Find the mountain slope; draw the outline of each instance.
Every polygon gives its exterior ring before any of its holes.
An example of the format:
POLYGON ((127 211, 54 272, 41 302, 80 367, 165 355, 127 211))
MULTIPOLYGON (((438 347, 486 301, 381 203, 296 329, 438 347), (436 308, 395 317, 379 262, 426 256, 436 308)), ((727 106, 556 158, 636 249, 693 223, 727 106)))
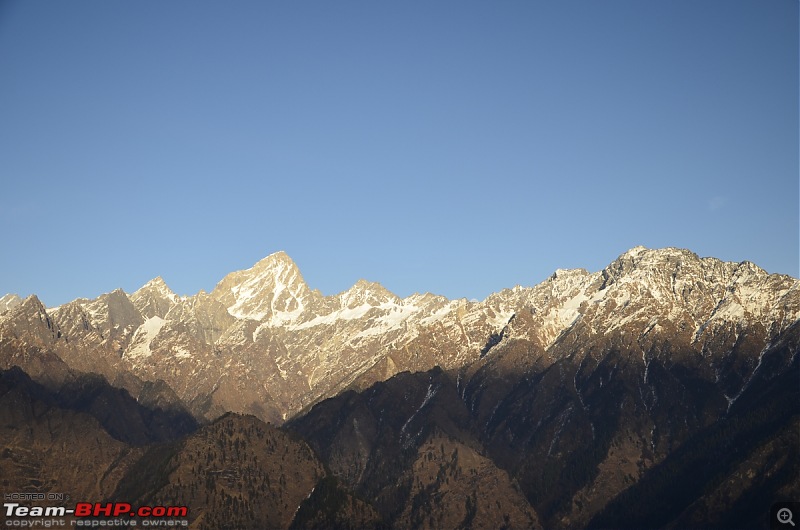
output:
POLYGON ((403 373, 360 393, 349 392, 320 403, 305 415, 288 423, 288 428, 308 440, 330 470, 341 482, 370 503, 393 528, 540 528, 538 517, 512 479, 485 455, 465 405, 458 395, 455 380, 439 368, 426 373, 403 373))
MULTIPOLYGON (((159 277, 129 296, 121 290, 48 310, 34 297, 12 301, 0 315, 0 368, 21 367, 53 395, 78 389, 89 397, 97 374, 124 390, 106 395, 112 403, 127 403, 125 396, 165 411, 188 411, 204 422, 233 411, 286 425, 305 439, 317 455, 297 461, 300 482, 320 491, 274 508, 278 527, 328 524, 409 527, 521 527, 576 528, 612 526, 719 527, 739 521, 756 524, 767 500, 797 496, 797 401, 800 282, 787 276, 768 274, 750 262, 728 263, 682 250, 633 248, 601 271, 559 270, 539 285, 502 290, 477 303, 418 293, 402 300, 377 284, 362 280, 338 295, 326 296, 307 287, 295 263, 284 252, 268 256, 249 269, 228 274, 212 292, 178 298, 159 277)), ((132 475, 123 482, 141 498, 180 494, 204 513, 229 508, 249 495, 237 484, 234 495, 206 473, 208 500, 192 490, 199 472, 181 442, 150 450, 142 462, 141 489, 132 475)), ((211 426, 205 444, 219 440, 260 445, 211 426)), ((164 426, 133 422, 149 441, 164 426)), ((258 466, 252 471, 268 477, 272 471, 258 466)), ((87 398, 86 412, 99 400, 87 398)))
POLYGON ((465 375, 470 376, 487 364, 516 371, 529 365, 546 350, 552 359, 571 357, 569 342, 579 340, 584 348, 602 348, 610 335, 627 346, 635 340, 644 370, 671 351, 652 349, 658 337, 670 336, 673 345, 679 340, 686 355, 696 356, 699 370, 712 373, 726 400, 734 401, 758 362, 752 354, 800 317, 800 296, 797 279, 769 274, 749 263, 726 263, 678 249, 648 250, 638 246, 622 255, 602 271, 560 270, 540 285, 503 290, 478 303, 426 294, 400 299, 377 284, 361 281, 343 293, 326 297, 307 287, 296 264, 284 253, 272 254, 249 269, 228 274, 211 293, 180 298, 158 277, 130 296, 118 290, 93 300, 80 299, 50 311, 31 298, 0 315, 0 342, 9 335, 47 349, 76 370, 101 373, 112 382, 128 373, 144 381, 166 381, 200 418, 213 418, 227 411, 250 412, 268 421, 283 421, 311 404, 349 388, 363 388, 405 370, 424 371, 439 366, 448 369, 470 367, 465 375), (504 344, 522 339, 535 353, 509 354, 504 344), (725 360, 699 361, 710 353, 725 352, 725 360))

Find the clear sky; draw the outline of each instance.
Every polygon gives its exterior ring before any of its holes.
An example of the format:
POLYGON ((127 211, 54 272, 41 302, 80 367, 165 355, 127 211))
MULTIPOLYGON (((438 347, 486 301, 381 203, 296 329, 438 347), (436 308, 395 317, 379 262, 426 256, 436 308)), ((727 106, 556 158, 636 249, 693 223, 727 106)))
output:
POLYGON ((480 299, 501 288, 540 283, 557 268, 601 269, 628 248, 678 246, 728 261, 751 260, 768 271, 798 276, 799 215, 798 138, 798 4, 797 0, 417 1, 101 1, 0 1, 0 293, 37 294, 48 306, 121 288, 130 293, 158 274, 180 295, 211 289, 228 272, 248 267, 270 253, 283 249, 297 262, 308 284, 328 295, 343 291, 361 278, 379 282, 401 296, 422 292, 480 299))

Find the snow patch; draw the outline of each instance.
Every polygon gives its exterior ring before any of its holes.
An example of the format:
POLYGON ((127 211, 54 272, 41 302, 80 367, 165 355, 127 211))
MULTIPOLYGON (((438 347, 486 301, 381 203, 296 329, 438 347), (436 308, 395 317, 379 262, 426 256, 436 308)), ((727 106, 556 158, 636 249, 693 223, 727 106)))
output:
POLYGON ((290 326, 289 329, 296 330, 301 330, 323 325, 329 325, 341 320, 355 320, 361 318, 370 310, 374 307, 370 305, 366 303, 352 308, 344 308, 333 312, 326 315, 318 316, 306 322, 290 326))
POLYGON ((422 410, 430 401, 435 395, 438 389, 438 386, 434 386, 433 382, 430 382, 427 390, 426 395, 421 404, 417 409, 408 419, 401 428, 400 434, 402 438, 406 433, 407 427, 412 421, 422 410))
POLYGON ((126 352, 126 357, 134 358, 149 357, 152 353, 150 346, 151 342, 158 334, 164 325, 166 321, 158 316, 154 316, 149 318, 137 329, 132 338, 131 343, 132 347, 126 352))

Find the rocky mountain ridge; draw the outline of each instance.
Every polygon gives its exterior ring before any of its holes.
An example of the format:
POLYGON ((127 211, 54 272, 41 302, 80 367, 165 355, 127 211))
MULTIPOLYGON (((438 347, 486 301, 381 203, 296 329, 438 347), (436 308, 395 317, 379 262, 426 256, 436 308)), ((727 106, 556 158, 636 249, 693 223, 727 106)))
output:
POLYGON ((800 385, 800 281, 787 276, 769 274, 751 263, 727 263, 683 250, 636 247, 599 271, 559 270, 537 286, 506 289, 475 303, 428 294, 399 298, 376 283, 361 281, 339 295, 325 296, 307 286, 295 264, 283 252, 269 256, 250 269, 229 274, 210 292, 180 298, 158 277, 129 296, 121 290, 47 309, 37 298, 6 298, 8 309, 0 313, 0 369, 5 369, 0 433, 23 458, 23 465, 0 459, 13 484, 59 484, 70 478, 31 465, 54 445, 69 446, 85 430, 103 446, 91 466, 110 478, 98 492, 122 500, 180 500, 191 505, 197 525, 213 528, 230 515, 240 527, 347 528, 763 528, 770 502, 800 497, 800 385), (79 417, 78 435, 68 427, 53 432, 37 410, 57 419, 79 417), (23 425, 31 425, 44 441, 26 452, 23 425), (299 457, 282 467, 280 453, 299 457), (206 425, 176 441, 198 421, 206 425), (140 448, 139 444, 160 440, 175 441, 140 448), (296 490, 285 482, 295 475, 296 490))
MULTIPOLYGON (((142 381, 165 381, 199 418, 212 418, 228 411, 252 413, 268 421, 282 421, 317 401, 351 387, 362 388, 404 370, 419 371, 439 366, 451 370, 493 362, 490 352, 520 335, 553 355, 565 333, 583 333, 596 339, 632 325, 640 342, 661 334, 677 334, 700 354, 723 335, 735 343, 738 327, 756 325, 763 329, 759 340, 765 343, 800 317, 798 281, 787 276, 770 275, 751 263, 726 263, 678 249, 649 250, 639 246, 622 255, 602 271, 559 270, 539 286, 508 288, 481 301, 451 300, 428 293, 401 299, 377 284, 361 280, 347 291, 328 297, 308 287, 295 263, 283 251, 266 257, 251 268, 229 274, 210 292, 180 298, 158 277, 129 296, 120 289, 91 300, 79 299, 54 309, 45 308, 34 296, 22 301, 7 297, 9 306, 0 317, 0 344, 13 338, 41 346, 78 371, 97 372, 124 386, 127 373, 142 381)), ((742 386, 730 380, 726 396, 733 401, 742 386)), ((642 353, 646 371, 648 353, 642 353)))

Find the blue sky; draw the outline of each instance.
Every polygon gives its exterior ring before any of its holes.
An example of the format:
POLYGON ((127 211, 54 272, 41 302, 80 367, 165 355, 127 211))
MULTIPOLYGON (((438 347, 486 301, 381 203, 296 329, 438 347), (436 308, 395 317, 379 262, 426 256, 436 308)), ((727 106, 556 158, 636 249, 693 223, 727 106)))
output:
POLYGON ((628 248, 676 246, 729 261, 751 260, 770 272, 798 275, 798 3, 794 0, 412 2, 119 1, 43 2, 0 1, 0 293, 37 294, 48 306, 121 288, 131 292, 158 274, 180 295, 211 289, 229 271, 246 268, 273 251, 284 250, 297 262, 309 286, 334 295, 362 278, 378 281, 401 296, 429 291, 452 297, 480 298, 508 286, 537 284, 559 267, 599 270, 628 248))

